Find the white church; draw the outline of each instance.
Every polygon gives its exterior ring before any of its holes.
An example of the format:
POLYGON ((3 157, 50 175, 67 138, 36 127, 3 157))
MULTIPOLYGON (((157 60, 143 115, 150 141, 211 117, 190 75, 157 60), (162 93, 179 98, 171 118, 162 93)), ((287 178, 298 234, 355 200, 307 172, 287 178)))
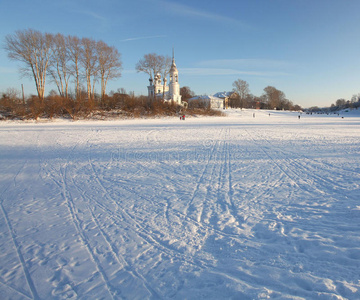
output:
POLYGON ((154 76, 154 81, 151 77, 149 80, 150 84, 148 87, 148 96, 152 98, 156 96, 156 97, 160 98, 164 97, 164 101, 172 101, 180 105, 183 105, 181 99, 178 72, 175 62, 174 54, 173 52, 172 63, 169 74, 170 76, 170 82, 167 86, 167 80, 165 77, 162 84, 161 76, 159 73, 154 76))

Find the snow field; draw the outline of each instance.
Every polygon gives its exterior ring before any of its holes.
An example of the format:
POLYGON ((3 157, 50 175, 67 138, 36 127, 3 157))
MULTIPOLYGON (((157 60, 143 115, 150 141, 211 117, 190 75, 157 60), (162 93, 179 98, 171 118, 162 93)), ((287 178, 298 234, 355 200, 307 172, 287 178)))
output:
POLYGON ((359 117, 309 116, 286 112, 236 110, 227 112, 229 117, 202 118, 142 120, 23 123, 0 122, 0 293, 3 299, 219 299, 355 299, 360 298, 360 129, 359 117))

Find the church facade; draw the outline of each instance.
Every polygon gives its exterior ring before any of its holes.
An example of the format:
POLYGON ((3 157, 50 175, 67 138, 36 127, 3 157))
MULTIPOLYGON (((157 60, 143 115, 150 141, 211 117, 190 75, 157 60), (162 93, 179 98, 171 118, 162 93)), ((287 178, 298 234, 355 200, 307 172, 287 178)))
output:
POLYGON ((154 79, 150 78, 149 81, 150 83, 148 87, 148 96, 151 98, 157 97, 158 98, 162 98, 166 101, 172 101, 180 105, 182 105, 181 97, 180 93, 179 76, 175 61, 174 54, 173 54, 171 67, 169 73, 170 78, 169 85, 167 85, 167 79, 165 78, 161 81, 161 76, 159 73, 154 76, 154 79))

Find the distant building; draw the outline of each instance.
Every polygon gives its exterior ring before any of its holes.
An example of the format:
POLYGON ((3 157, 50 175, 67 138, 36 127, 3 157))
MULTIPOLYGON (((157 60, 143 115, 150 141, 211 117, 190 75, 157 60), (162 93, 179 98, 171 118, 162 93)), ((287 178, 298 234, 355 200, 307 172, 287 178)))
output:
POLYGON ((230 91, 232 92, 219 92, 213 95, 213 96, 218 98, 223 99, 223 107, 226 109, 230 107, 231 105, 231 100, 235 99, 239 96, 238 95, 236 92, 230 91))
POLYGON ((168 79, 164 78, 162 83, 161 76, 159 73, 155 75, 154 80, 151 77, 149 80, 150 84, 148 87, 148 96, 151 97, 164 98, 165 101, 173 101, 179 105, 183 105, 181 100, 179 80, 178 70, 175 63, 174 53, 173 52, 172 63, 169 74, 170 80, 169 87, 167 84, 167 80, 168 79))
POLYGON ((223 109, 224 107, 224 100, 220 98, 212 96, 205 95, 199 96, 198 96, 188 99, 189 107, 204 107, 214 109, 223 109))
POLYGON ((152 98, 155 96, 158 97, 163 97, 164 93, 167 94, 169 90, 169 88, 166 84, 167 80, 168 79, 164 78, 164 83, 162 83, 161 76, 158 72, 154 77, 154 81, 151 77, 149 80, 150 84, 148 87, 148 96, 152 98))

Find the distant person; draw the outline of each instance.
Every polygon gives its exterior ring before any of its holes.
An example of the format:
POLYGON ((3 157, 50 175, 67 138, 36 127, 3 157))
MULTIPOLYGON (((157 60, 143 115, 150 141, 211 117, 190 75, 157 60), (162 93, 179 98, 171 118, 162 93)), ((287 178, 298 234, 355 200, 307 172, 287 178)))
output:
POLYGON ((298 119, 300 119, 300 115, 298 115, 298 119))
POLYGON ((253 113, 253 118, 255 118, 255 113, 253 113))

